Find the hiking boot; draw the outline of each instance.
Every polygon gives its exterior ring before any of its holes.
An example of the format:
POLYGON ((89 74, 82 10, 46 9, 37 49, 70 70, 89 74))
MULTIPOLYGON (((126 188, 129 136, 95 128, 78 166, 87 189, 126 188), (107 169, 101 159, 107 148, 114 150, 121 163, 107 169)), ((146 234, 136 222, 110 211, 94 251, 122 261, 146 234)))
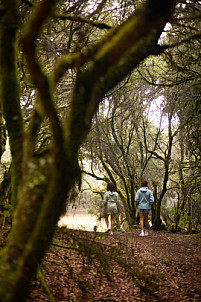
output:
POLYGON ((110 228, 108 228, 105 232, 105 233, 109 233, 110 232, 110 228))
POLYGON ((144 235, 147 236, 148 236, 148 232, 149 231, 145 230, 144 235))
POLYGON ((142 229, 141 232, 139 236, 144 236, 144 231, 142 229))

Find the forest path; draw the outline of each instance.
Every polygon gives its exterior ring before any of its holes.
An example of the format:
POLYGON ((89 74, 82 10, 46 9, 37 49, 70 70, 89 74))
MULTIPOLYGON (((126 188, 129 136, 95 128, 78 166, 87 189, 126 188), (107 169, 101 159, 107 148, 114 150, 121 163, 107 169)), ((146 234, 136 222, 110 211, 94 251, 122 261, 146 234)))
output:
MULTIPOLYGON (((201 301, 201 248, 200 237, 196 236, 191 237, 179 234, 175 234, 164 232, 150 232, 149 236, 143 237, 138 236, 139 231, 135 232, 127 233, 127 240, 134 241, 136 245, 136 255, 138 260, 137 263, 151 273, 158 276, 158 278, 160 289, 160 295, 163 301, 201 301)), ((124 234, 119 236, 124 238, 124 234)))
MULTIPOLYGON (((201 301, 201 246, 198 236, 194 238, 178 234, 150 231, 149 236, 143 237, 139 236, 140 231, 137 229, 131 231, 119 232, 115 232, 113 236, 109 234, 74 230, 68 231, 64 228, 56 234, 54 242, 69 247, 66 249, 52 245, 46 256, 43 266, 43 273, 52 295, 55 301, 62 302, 66 301, 75 302, 88 301, 93 302, 99 302, 103 301, 112 302, 127 301, 125 302, 145 301, 182 302, 201 301), (147 283, 139 279, 133 279, 116 262, 111 259, 109 266, 112 276, 112 282, 108 282, 107 278, 104 275, 104 271, 97 258, 92 255, 89 262, 85 258, 84 253, 77 252, 75 248, 80 248, 82 244, 82 238, 84 243, 89 245, 93 242, 100 244, 107 250, 111 249, 111 253, 116 253, 115 246, 120 250, 122 259, 134 270, 137 268, 152 280, 153 284, 147 283), (78 236, 81 240, 78 244, 73 241, 74 236, 78 236), (154 294, 152 295, 145 290, 148 289, 154 294), (144 287, 145 291, 140 290, 142 284, 144 287), (72 236, 73 237, 69 237, 69 231, 72 236), (72 248, 68 249, 71 244, 72 248)), ((34 281, 31 295, 27 302, 34 301, 51 301, 39 291, 40 286, 38 281, 34 281)), ((99 256, 101 256, 101 246, 99 256)))

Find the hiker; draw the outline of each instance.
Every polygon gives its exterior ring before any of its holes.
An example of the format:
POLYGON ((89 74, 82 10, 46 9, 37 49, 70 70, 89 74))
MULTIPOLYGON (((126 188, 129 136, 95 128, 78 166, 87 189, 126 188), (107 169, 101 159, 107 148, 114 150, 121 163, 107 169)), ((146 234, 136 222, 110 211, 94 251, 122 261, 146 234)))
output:
POLYGON ((148 182, 145 180, 144 180, 141 185, 141 187, 137 192, 135 197, 135 201, 137 206, 137 212, 139 213, 140 219, 141 231, 140 236, 148 236, 148 229, 149 227, 148 218, 150 210, 150 206, 154 201, 154 197, 151 190, 148 189, 148 182), (145 225, 145 231, 144 228, 144 223, 145 225))
POLYGON ((112 182, 111 182, 107 184, 107 191, 104 195, 103 201, 104 205, 104 210, 105 220, 107 228, 107 234, 109 231, 112 236, 113 234, 114 220, 115 216, 118 212, 118 210, 117 206, 119 202, 119 199, 117 191, 116 193, 115 184, 112 182), (109 225, 109 216, 110 214, 111 221, 110 228, 109 225))

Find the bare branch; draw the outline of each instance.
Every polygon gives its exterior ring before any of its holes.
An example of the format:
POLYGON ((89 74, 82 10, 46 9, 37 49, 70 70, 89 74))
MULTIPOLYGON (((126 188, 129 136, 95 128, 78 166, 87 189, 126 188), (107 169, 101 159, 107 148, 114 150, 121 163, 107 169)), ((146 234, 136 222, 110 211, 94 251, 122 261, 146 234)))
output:
POLYGON ((63 14, 57 14, 55 17, 62 20, 67 20, 75 22, 81 22, 79 23, 89 24, 100 29, 110 29, 111 27, 111 26, 107 24, 102 22, 94 21, 88 19, 80 16, 67 15, 63 14))

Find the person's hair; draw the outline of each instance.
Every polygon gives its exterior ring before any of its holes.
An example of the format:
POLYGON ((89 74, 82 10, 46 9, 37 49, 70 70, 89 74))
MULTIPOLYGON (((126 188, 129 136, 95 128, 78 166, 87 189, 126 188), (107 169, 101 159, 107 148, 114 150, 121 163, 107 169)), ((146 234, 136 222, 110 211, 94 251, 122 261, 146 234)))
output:
POLYGON ((141 187, 147 187, 148 185, 148 183, 145 179, 143 182, 142 180, 141 187))
POLYGON ((107 191, 115 192, 114 191, 116 190, 115 185, 113 182, 111 182, 107 184, 107 191))

